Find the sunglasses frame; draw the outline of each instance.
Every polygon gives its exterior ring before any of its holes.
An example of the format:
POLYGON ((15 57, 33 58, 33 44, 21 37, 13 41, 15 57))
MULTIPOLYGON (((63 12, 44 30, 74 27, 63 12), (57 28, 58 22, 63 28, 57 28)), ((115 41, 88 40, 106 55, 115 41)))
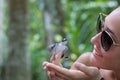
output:
POLYGON ((105 31, 109 36, 112 40, 113 44, 111 45, 118 46, 120 47, 120 44, 116 43, 114 39, 112 37, 108 31, 105 31))
POLYGON ((97 34, 98 33, 102 31, 102 28, 104 28, 104 22, 102 18, 102 16, 106 17, 107 15, 103 13, 99 13, 99 15, 97 21, 97 28, 96 26, 97 30, 97 34))
MULTIPOLYGON (((111 39, 112 41, 112 43, 108 49, 104 48, 106 47, 102 45, 102 48, 106 51, 107 51, 111 48, 112 44, 114 46, 120 47, 120 44, 116 43, 116 42, 111 35, 107 30, 102 30, 104 27, 104 21, 102 20, 102 16, 106 17, 107 15, 103 13, 99 13, 99 16, 97 22, 97 33, 102 32, 101 34, 103 34, 104 31, 111 39)), ((102 40, 101 43, 102 44, 103 44, 102 40)), ((101 36, 101 38, 102 38, 102 37, 101 36)))

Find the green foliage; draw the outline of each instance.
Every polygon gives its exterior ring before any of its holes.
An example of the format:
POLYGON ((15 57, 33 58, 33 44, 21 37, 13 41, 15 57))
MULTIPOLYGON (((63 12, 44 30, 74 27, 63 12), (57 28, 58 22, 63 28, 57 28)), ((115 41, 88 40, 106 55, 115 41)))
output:
POLYGON ((66 11, 66 29, 67 27, 66 32, 67 36, 69 40, 69 46, 73 53, 77 55, 78 56, 82 53, 88 51, 92 51, 92 46, 90 41, 91 37, 95 35, 96 33, 96 24, 98 15, 100 12, 108 14, 112 9, 116 7, 116 5, 107 5, 110 3, 114 3, 112 4, 116 3, 112 1, 107 0, 109 1, 87 1, 89 2, 83 1, 78 0, 76 1, 68 1, 64 2, 64 8, 66 11))
MULTIPOLYGON (((100 12, 108 14, 109 13, 117 6, 116 1, 104 0, 67 0, 61 0, 63 6, 60 6, 64 9, 65 17, 65 25, 64 29, 63 29, 68 39, 69 53, 71 54, 71 58, 73 61, 81 54, 87 51, 92 51, 92 45, 90 41, 91 37, 95 35, 96 33, 96 23, 98 15, 100 12), (110 5, 111 4, 113 5, 110 5)), ((29 12, 30 20, 29 24, 31 33, 30 34, 30 44, 29 46, 31 54, 32 70, 32 76, 33 80, 47 80, 46 73, 43 69, 42 66, 42 62, 48 59, 49 55, 46 49, 45 43, 45 35, 46 37, 45 29, 43 23, 43 11, 41 7, 41 6, 45 4, 39 2, 39 0, 30 0, 29 7, 29 12)), ((58 41, 62 38, 60 35, 56 34, 55 37, 56 41, 58 41)), ((57 26, 53 26, 56 27, 57 30, 57 26)), ((66 62, 65 64, 67 64, 66 62)))
POLYGON ((43 23, 43 19, 42 15, 43 15, 41 10, 40 8, 40 4, 39 0, 30 0, 29 7, 29 17, 30 15, 29 19, 30 33, 30 42, 29 47, 31 55, 31 62, 32 80, 47 80, 48 78, 47 79, 45 69, 44 71, 42 65, 43 61, 45 61, 47 58, 47 52, 45 46, 45 33, 43 23))
POLYGON ((47 78, 45 74, 45 72, 42 67, 42 62, 45 61, 46 61, 46 55, 48 55, 44 53, 48 53, 44 50, 34 50, 31 55, 32 67, 32 76, 33 74, 32 79, 35 80, 42 80, 44 77, 44 80, 48 79, 47 78))
MULTIPOLYGON (((72 61, 76 60, 77 57, 83 53, 87 51, 92 51, 92 46, 93 46, 90 41, 91 37, 95 35, 96 33, 96 23, 98 15, 100 12, 108 14, 116 7, 117 7, 117 3, 116 0, 61 0, 62 4, 62 6, 61 6, 64 11, 63 13, 65 14, 64 23, 65 21, 65 26, 63 26, 64 33, 65 33, 68 40, 68 45, 69 49, 68 53, 70 53, 70 55, 71 61, 64 63, 65 67, 67 65, 71 65, 72 63, 72 61)), ((42 63, 44 61, 48 59, 49 59, 50 54, 48 54, 46 47, 46 41, 45 39, 46 35, 43 18, 43 7, 44 5, 43 0, 29 0, 29 22, 30 34, 30 38, 29 47, 31 55, 31 64, 32 80, 48 80, 45 70, 43 70, 42 63)), ((61 35, 56 33, 54 37, 55 41, 59 41, 63 38, 62 37, 61 35)), ((57 25, 57 21, 55 18, 53 22, 56 22, 56 24, 52 24, 52 25, 55 29, 53 30, 59 31, 56 29, 59 29, 57 25)), ((5 31, 7 30, 8 22, 8 18, 5 17, 5 31)), ((8 14, 7 8, 4 14, 8 16, 7 12, 8 14)), ((9 6, 5 5, 5 8, 9 6)), ((62 32, 61 34, 63 34, 62 32)), ((6 44, 7 46, 7 43, 6 44)))

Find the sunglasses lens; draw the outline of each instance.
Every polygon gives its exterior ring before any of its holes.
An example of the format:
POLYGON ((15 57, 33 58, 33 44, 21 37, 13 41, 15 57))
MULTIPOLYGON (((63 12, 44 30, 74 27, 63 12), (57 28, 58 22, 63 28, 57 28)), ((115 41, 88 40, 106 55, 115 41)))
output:
POLYGON ((113 42, 111 38, 107 32, 103 31, 101 35, 101 44, 104 50, 107 51, 108 51, 113 43, 113 42))

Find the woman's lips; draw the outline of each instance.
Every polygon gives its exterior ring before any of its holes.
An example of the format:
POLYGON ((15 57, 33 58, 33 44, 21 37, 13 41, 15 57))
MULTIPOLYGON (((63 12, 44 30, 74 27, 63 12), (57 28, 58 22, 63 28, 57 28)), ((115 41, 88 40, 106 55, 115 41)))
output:
POLYGON ((93 54, 96 56, 102 57, 104 56, 100 55, 97 49, 94 49, 93 54))

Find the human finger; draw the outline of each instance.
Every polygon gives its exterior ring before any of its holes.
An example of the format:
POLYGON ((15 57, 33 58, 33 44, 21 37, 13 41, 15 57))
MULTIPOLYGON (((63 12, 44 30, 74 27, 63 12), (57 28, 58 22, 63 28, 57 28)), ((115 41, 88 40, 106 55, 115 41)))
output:
POLYGON ((50 61, 52 64, 55 60, 55 53, 53 53, 50 59, 50 61))
POLYGON ((89 77, 82 72, 78 70, 69 70, 69 73, 67 74, 65 74, 57 72, 56 73, 55 75, 58 77, 62 78, 64 80, 87 80, 85 79, 89 77))
POLYGON ((47 70, 47 73, 50 80, 64 80, 62 79, 68 80, 66 79, 65 79, 64 75, 57 73, 57 74, 49 68, 46 67, 49 62, 45 61, 44 60, 43 65, 44 69, 47 70), (58 74, 59 74, 59 75, 58 76, 58 74))
POLYGON ((46 66, 49 62, 45 61, 43 63, 42 66, 43 66, 43 69, 47 70, 47 71, 52 71, 49 68, 47 68, 47 66, 46 66), (49 70, 48 69, 49 69, 49 70))
POLYGON ((65 77, 69 77, 73 76, 77 77, 76 74, 80 75, 84 75, 84 73, 78 70, 70 70, 56 65, 51 63, 47 63, 46 68, 47 66, 47 70, 53 71, 53 72, 61 74, 67 76, 65 77))
POLYGON ((79 70, 69 70, 65 68, 61 67, 51 63, 47 63, 46 66, 48 71, 52 71, 55 72, 55 75, 65 80, 69 80, 80 79, 84 79, 86 76, 84 73, 79 70), (76 76, 76 74, 77 74, 77 75, 76 76))
POLYGON ((42 64, 43 68, 46 66, 47 62, 48 61, 44 61, 42 64))
POLYGON ((59 74, 52 71, 48 71, 48 76, 50 80, 64 80, 62 79, 68 80, 64 78, 63 75, 59 75, 61 74, 57 75, 59 74))
POLYGON ((75 65, 77 69, 83 72, 88 75, 91 75, 99 73, 99 72, 98 68, 94 67, 89 67, 81 63, 76 63, 75 65))
POLYGON ((55 80, 55 73, 51 71, 48 71, 48 76, 50 80, 55 80))
POLYGON ((61 66, 62 66, 60 62, 62 55, 62 53, 59 53, 55 55, 55 59, 54 64, 61 66))
POLYGON ((54 64, 50 63, 47 62, 46 66, 48 69, 49 70, 63 74, 67 76, 68 75, 70 75, 70 71, 68 69, 58 66, 54 64))
POLYGON ((63 74, 56 72, 55 75, 58 79, 63 80, 71 80, 68 78, 71 78, 63 74))
POLYGON ((63 53, 61 52, 57 54, 56 53, 55 59, 58 61, 60 61, 61 58, 63 53))

